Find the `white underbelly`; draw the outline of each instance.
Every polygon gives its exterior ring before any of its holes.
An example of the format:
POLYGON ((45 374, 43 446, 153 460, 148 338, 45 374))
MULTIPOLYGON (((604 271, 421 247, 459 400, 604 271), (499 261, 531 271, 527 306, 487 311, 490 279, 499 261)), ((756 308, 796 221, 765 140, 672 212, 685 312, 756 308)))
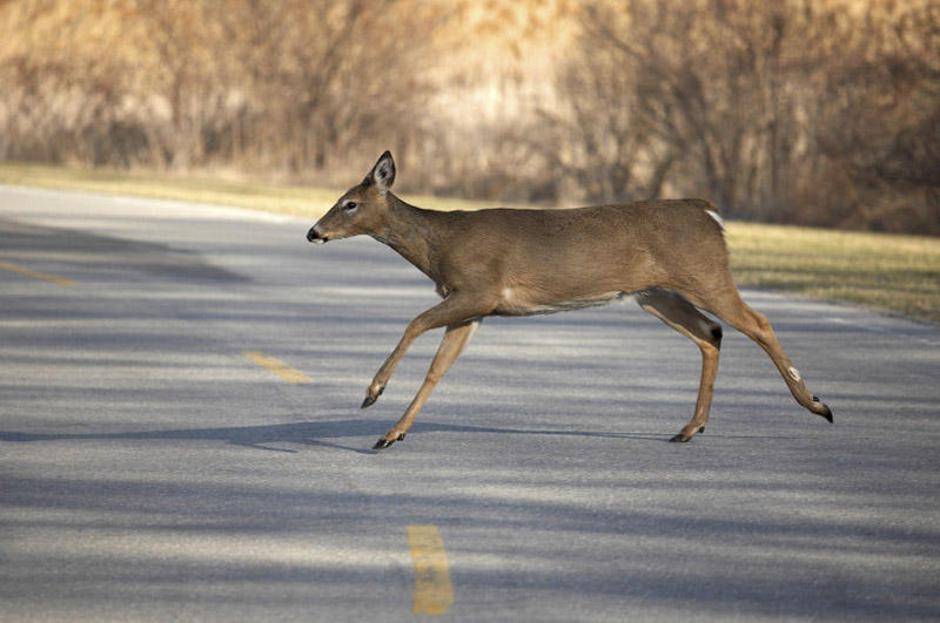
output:
POLYGON ((613 300, 621 298, 626 294, 621 291, 612 291, 590 296, 570 299, 561 299, 557 301, 534 301, 526 293, 510 287, 505 287, 501 292, 501 299, 495 310, 497 314, 506 315, 526 315, 545 314, 603 305, 613 300))

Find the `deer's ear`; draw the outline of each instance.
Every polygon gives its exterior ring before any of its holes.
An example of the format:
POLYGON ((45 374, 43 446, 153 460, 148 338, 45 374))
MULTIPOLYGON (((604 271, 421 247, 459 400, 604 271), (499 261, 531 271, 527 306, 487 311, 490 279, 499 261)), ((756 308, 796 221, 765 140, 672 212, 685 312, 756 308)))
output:
POLYGON ((390 151, 385 151, 379 158, 365 181, 370 185, 374 184, 380 192, 385 192, 390 189, 394 182, 396 174, 395 164, 390 151))

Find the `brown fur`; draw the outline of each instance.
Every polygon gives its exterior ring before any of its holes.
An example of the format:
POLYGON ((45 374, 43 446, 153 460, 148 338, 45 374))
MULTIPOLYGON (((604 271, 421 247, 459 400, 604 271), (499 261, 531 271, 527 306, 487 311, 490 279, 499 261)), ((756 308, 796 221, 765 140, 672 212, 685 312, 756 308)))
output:
POLYGON ((635 294, 641 307, 692 340, 702 351, 704 365, 694 417, 672 440, 687 441, 707 423, 721 339, 720 326, 695 308, 707 310, 752 338, 765 349, 783 376, 795 399, 809 410, 832 421, 830 409, 809 393, 777 340, 767 319, 743 303, 731 278, 722 227, 707 211, 715 209, 706 201, 696 199, 662 200, 558 210, 496 209, 473 211, 437 212, 410 206, 389 191, 396 175, 392 156, 386 151, 362 183, 350 189, 308 233, 308 239, 317 243, 366 233, 391 247, 434 281, 443 301, 415 318, 370 385, 363 406, 374 404, 384 389, 395 366, 415 338, 429 329, 448 327, 424 383, 403 417, 375 446, 381 448, 403 438, 433 387, 460 353, 481 318, 491 315, 524 315, 560 311, 601 303, 626 294, 635 294))

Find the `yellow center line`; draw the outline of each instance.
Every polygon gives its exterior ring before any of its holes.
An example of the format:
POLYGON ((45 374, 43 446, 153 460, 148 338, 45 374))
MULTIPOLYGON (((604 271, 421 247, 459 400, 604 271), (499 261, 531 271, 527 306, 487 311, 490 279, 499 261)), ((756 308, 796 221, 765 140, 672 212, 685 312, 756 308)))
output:
POLYGON ((407 542, 414 570, 413 614, 439 615, 446 613, 453 603, 453 590, 448 571, 448 566, 442 539, 437 528, 433 525, 412 525, 406 527, 407 542))
POLYGON ((264 355, 263 353, 255 351, 246 351, 242 353, 244 357, 256 364, 267 369, 280 377, 285 381, 292 384, 307 384, 312 383, 312 380, 300 371, 291 367, 284 362, 276 358, 264 355))
POLYGON ((33 270, 13 264, 5 262, 0 262, 0 270, 3 270, 20 274, 35 279, 44 281, 65 287, 76 285, 76 282, 70 279, 33 270))

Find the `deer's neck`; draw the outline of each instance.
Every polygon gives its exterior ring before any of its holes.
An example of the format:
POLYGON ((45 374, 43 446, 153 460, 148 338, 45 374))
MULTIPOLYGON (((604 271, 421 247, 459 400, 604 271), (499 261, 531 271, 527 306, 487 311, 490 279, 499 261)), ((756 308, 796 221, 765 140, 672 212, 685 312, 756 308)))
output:
POLYGON ((432 264, 432 251, 436 236, 432 223, 433 213, 411 205, 389 193, 389 210, 384 230, 373 236, 390 247, 428 276, 436 280, 432 264))

